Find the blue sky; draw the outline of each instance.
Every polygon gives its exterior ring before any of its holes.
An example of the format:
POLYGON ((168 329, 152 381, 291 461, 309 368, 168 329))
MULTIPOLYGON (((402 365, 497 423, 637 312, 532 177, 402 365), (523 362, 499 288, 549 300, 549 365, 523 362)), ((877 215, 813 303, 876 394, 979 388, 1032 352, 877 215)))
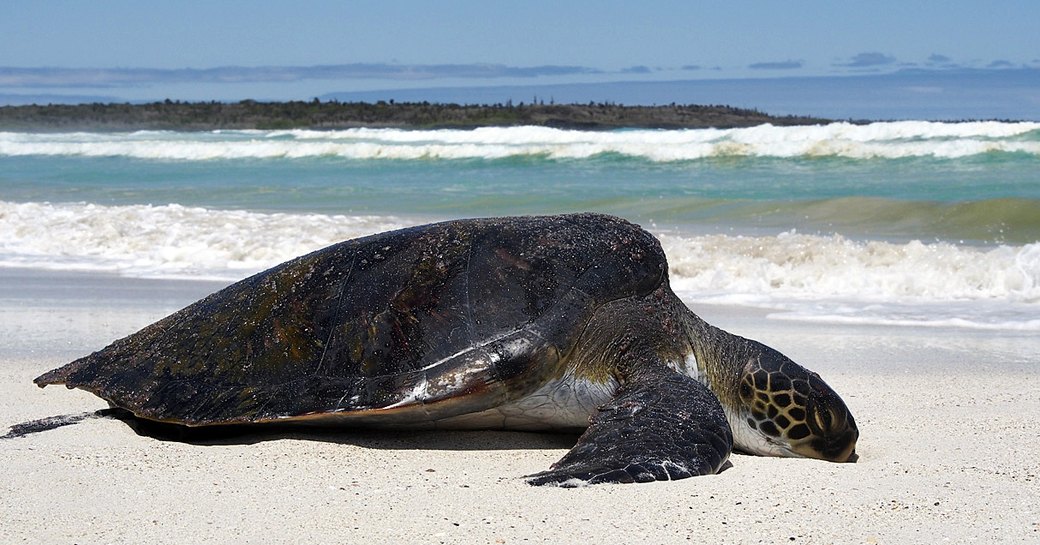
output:
POLYGON ((1033 0, 872 1, 716 2, 676 1, 641 2, 489 1, 208 1, 151 2, 106 0, 82 1, 6 1, 0 21, 0 95, 81 94, 133 99, 172 97, 185 99, 306 98, 331 92, 424 87, 806 76, 884 73, 916 68, 932 70, 1040 68, 1040 42, 1036 28, 1040 15, 1040 2, 1033 0))

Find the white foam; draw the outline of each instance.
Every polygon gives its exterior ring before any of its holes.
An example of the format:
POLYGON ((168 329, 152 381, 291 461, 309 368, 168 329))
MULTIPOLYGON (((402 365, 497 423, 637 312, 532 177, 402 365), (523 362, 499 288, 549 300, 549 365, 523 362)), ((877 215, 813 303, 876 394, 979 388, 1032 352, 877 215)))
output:
POLYGON ((1040 243, 1019 246, 973 247, 945 243, 854 241, 838 235, 822 236, 785 232, 777 236, 757 237, 716 235, 689 237, 662 234, 660 238, 669 257, 673 284, 677 289, 702 293, 718 293, 728 298, 769 294, 789 297, 852 296, 860 299, 901 300, 908 298, 949 301, 968 299, 999 299, 1016 302, 1040 303, 1040 243))
POLYGON ((929 314, 922 314, 921 309, 909 307, 905 312, 894 311, 891 315, 875 311, 867 312, 857 307, 850 312, 823 313, 818 307, 810 311, 803 310, 792 304, 790 310, 766 315, 771 319, 823 323, 837 323, 853 325, 872 325, 947 328, 954 327, 990 331, 1009 331, 1032 332, 1040 331, 1040 319, 1030 319, 1037 315, 1038 309, 1034 308, 1025 309, 1017 316, 1005 314, 1007 319, 997 319, 981 313, 976 309, 965 309, 961 315, 950 311, 952 309, 936 308, 929 314))
POLYGON ((234 210, 213 210, 176 205, 152 206, 148 205, 108 206, 84 204, 14 203, 0 201, 0 266, 105 271, 140 277, 236 279, 335 242, 401 227, 407 224, 392 217, 265 213, 234 210))
POLYGON ((669 259, 672 286, 686 301, 751 306, 775 310, 773 318, 793 320, 896 325, 921 325, 1040 331, 1040 242, 1021 246, 974 247, 945 243, 854 241, 836 235, 827 237, 786 232, 774 237, 753 237, 717 235, 688 237, 665 234, 660 236, 669 259))
MULTIPOLYGON (((907 323, 986 328, 1040 330, 1040 243, 978 247, 944 243, 856 241, 837 236, 820 236, 788 232, 773 236, 688 235, 668 232, 657 233, 669 258, 672 287, 687 301, 734 304, 774 309, 776 318, 899 324, 907 323)), ((415 221, 390 217, 271 213, 196 208, 180 206, 105 206, 88 204, 13 203, 0 201, 0 266, 107 271, 134 277, 211 278, 232 281, 335 242, 410 225, 415 221)))
POLYGON ((336 157, 348 159, 495 159, 524 156, 541 156, 554 159, 579 159, 610 153, 660 162, 681 161, 727 156, 887 158, 920 157, 957 158, 992 152, 1016 152, 1040 156, 1040 139, 1030 133, 1040 130, 1040 123, 973 122, 969 123, 948 123, 908 121, 862 124, 836 123, 818 126, 780 127, 769 125, 737 129, 580 131, 538 127, 493 127, 465 130, 352 129, 336 131, 255 131, 92 133, 41 134, 0 132, 0 156, 40 155, 57 156, 121 156, 152 160, 291 159, 314 157, 336 157))

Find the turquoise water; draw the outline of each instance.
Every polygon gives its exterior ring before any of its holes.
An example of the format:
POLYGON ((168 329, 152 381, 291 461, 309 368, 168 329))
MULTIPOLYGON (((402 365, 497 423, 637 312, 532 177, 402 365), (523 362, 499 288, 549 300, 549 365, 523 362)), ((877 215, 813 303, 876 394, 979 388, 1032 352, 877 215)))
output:
POLYGON ((0 199, 21 202, 84 202, 113 205, 176 203, 189 206, 264 211, 396 215, 430 218, 543 213, 594 210, 696 230, 736 229, 763 232, 788 229, 862 237, 934 239, 1024 243, 1040 239, 1040 158, 1020 153, 996 153, 953 160, 928 157, 888 159, 735 157, 664 163, 607 154, 584 159, 551 159, 543 157, 488 159, 353 160, 330 157, 158 161, 124 157, 24 156, 0 158, 0 199))
POLYGON ((588 210, 612 213, 640 223, 660 237, 669 256, 673 284, 688 300, 764 306, 793 319, 910 323, 1040 330, 1040 124, 902 122, 781 128, 767 126, 737 130, 580 132, 528 127, 466 131, 251 131, 199 133, 96 133, 50 134, 0 133, 0 266, 102 270, 127 275, 233 279, 338 240, 429 221, 476 216, 555 213, 588 210))

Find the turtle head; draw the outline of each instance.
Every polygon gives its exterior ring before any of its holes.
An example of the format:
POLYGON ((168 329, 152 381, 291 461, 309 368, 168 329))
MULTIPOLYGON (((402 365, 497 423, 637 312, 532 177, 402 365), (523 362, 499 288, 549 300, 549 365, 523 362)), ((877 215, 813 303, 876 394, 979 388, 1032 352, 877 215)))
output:
POLYGON ((733 432, 735 445, 738 449, 754 454, 816 458, 837 462, 851 462, 856 460, 855 447, 859 433, 851 413, 837 393, 822 380, 819 375, 795 363, 781 353, 759 344, 761 351, 756 350, 744 366, 738 385, 739 409, 727 411, 733 432))

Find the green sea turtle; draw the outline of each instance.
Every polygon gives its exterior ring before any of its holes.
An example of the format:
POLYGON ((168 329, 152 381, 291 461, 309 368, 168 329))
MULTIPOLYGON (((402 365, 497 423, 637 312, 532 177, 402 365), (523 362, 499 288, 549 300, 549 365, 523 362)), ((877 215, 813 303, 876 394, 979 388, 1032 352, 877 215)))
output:
POLYGON ((854 460, 858 430, 846 405, 822 379, 769 347, 710 326, 693 313, 670 291, 664 251, 653 235, 622 219, 594 214, 449 221, 350 240, 313 252, 231 285, 103 349, 34 379, 39 386, 60 384, 89 391, 140 418, 192 427, 286 422, 349 427, 547 430, 584 430, 576 446, 547 471, 526 477, 532 485, 669 480, 719 472, 733 448, 755 454, 812 457, 841 462, 854 460))

